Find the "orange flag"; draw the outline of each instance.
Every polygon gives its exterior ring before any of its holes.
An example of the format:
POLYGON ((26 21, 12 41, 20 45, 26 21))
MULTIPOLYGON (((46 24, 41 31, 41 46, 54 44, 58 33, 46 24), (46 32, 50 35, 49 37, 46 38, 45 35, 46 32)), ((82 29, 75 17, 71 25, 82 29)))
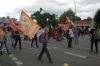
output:
POLYGON ((18 31, 18 27, 17 26, 14 22, 10 17, 7 17, 7 18, 9 21, 11 26, 14 31, 18 31))
POLYGON ((37 23, 33 21, 33 19, 28 16, 23 10, 21 13, 19 24, 19 28, 21 32, 22 31, 24 35, 28 36, 30 39, 34 38, 35 35, 41 27, 41 26, 37 24, 37 23))

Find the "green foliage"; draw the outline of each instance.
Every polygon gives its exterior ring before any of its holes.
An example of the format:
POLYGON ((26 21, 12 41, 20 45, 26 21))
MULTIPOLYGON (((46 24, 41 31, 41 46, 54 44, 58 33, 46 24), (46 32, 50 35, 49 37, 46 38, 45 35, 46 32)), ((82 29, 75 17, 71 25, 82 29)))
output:
POLYGON ((94 17, 95 24, 96 26, 96 28, 100 28, 100 10, 99 8, 94 17))
MULTIPOLYGON (((82 19, 78 16, 76 16, 76 21, 78 21, 82 19)), ((75 20, 74 19, 74 21, 75 21, 75 20)))
POLYGON ((52 26, 56 26, 58 24, 56 19, 56 15, 55 14, 51 14, 46 12, 42 14, 41 15, 41 11, 37 11, 31 15, 32 18, 37 20, 38 24, 40 24, 43 28, 46 27, 50 27, 52 24, 52 26))
POLYGON ((87 17, 87 20, 92 21, 92 18, 91 17, 87 17))
POLYGON ((78 16, 75 17, 75 13, 71 10, 73 9, 68 9, 70 10, 65 11, 59 18, 60 23, 62 23, 66 20, 66 16, 67 17, 72 21, 74 22, 76 17, 76 21, 80 20, 82 19, 78 16))

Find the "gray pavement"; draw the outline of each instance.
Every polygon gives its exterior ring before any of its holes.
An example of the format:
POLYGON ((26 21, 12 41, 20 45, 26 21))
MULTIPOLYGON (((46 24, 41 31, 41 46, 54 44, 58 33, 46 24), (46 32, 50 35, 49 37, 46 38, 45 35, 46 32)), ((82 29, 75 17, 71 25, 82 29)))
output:
POLYGON ((20 50, 19 50, 18 46, 15 50, 12 46, 11 48, 11 44, 9 36, 8 37, 8 43, 7 41, 8 47, 9 49, 12 54, 11 55, 7 55, 5 52, 4 55, 0 55, 0 66, 63 66, 64 62, 65 63, 69 64, 69 66, 100 66, 100 43, 98 44, 99 48, 99 52, 98 54, 92 53, 90 51, 90 43, 89 36, 85 35, 85 36, 79 38, 79 44, 74 44, 74 42, 73 42, 72 48, 68 48, 67 45, 67 40, 65 40, 58 42, 60 41, 55 41, 55 40, 51 38, 48 44, 48 48, 50 53, 53 60, 53 63, 49 63, 48 59, 47 58, 46 54, 45 53, 42 59, 42 61, 38 61, 38 59, 37 59, 41 49, 38 49, 34 47, 33 48, 29 47, 32 45, 30 45, 31 41, 23 41, 22 39, 22 48, 24 49, 20 50))

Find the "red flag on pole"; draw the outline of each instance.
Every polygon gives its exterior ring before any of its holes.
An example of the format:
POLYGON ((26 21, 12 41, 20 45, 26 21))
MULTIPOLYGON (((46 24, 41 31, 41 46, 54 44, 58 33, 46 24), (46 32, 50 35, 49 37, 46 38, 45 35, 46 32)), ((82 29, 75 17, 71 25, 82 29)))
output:
POLYGON ((11 26, 14 31, 18 31, 18 27, 17 26, 12 19, 8 16, 7 15, 7 19, 9 20, 11 26))
POLYGON ((67 18, 65 21, 65 22, 69 27, 74 26, 73 22, 67 18))

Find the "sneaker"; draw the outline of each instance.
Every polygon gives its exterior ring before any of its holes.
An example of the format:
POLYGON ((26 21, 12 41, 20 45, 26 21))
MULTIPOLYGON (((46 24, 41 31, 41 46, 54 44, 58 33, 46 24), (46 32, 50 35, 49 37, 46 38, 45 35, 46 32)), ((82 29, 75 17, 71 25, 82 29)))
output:
POLYGON ((12 53, 7 53, 10 54, 12 53))
POLYGON ((4 53, 0 52, 1 55, 4 55, 2 54, 4 53))
POLYGON ((53 61, 49 61, 49 63, 53 63, 53 61))
POLYGON ((98 54, 98 52, 95 52, 95 54, 98 54))
POLYGON ((21 50, 22 50, 22 48, 18 48, 21 50))
POLYGON ((40 60, 42 59, 38 58, 39 61, 42 61, 40 60))

